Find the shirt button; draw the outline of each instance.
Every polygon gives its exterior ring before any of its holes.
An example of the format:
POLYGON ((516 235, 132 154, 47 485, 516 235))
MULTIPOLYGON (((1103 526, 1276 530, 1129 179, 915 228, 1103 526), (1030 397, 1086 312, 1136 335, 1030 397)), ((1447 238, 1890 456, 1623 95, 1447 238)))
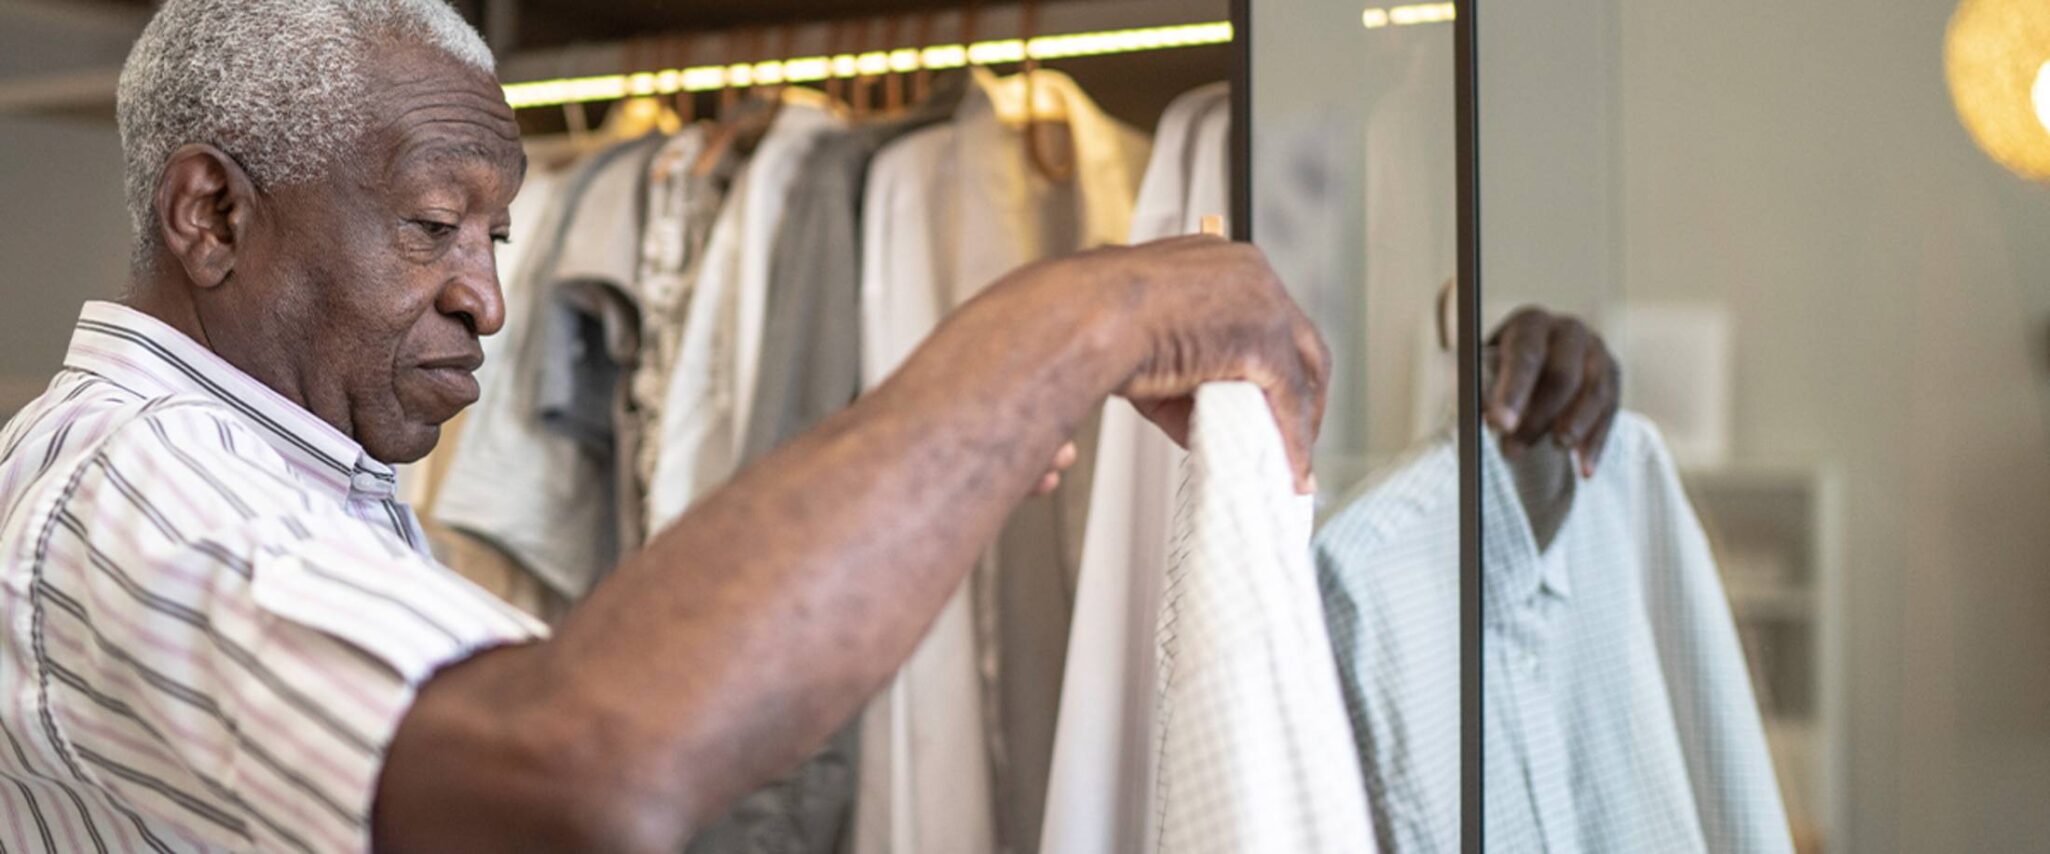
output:
POLYGON ((351 479, 351 486, 354 491, 375 495, 380 493, 384 486, 383 482, 374 475, 367 472, 356 472, 351 479))

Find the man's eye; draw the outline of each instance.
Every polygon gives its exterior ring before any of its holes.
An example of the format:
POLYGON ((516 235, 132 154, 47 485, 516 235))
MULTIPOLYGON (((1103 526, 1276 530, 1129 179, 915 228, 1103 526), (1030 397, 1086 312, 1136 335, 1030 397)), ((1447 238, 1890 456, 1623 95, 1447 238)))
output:
POLYGON ((493 233, 492 238, 493 242, 500 245, 508 245, 512 242, 508 233, 493 233))
POLYGON ((431 220, 413 220, 414 224, 432 237, 437 238, 447 237, 459 230, 457 225, 431 220))

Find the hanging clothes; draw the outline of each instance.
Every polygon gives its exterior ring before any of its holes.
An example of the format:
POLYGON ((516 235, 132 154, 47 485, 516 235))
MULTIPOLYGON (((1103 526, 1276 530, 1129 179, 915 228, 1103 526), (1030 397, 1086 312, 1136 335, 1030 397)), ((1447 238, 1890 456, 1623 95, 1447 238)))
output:
MULTIPOLYGON (((1618 415, 1599 473, 1573 486, 1570 509, 1543 550, 1526 515, 1519 482, 1549 483, 1543 473, 1523 479, 1485 431, 1482 452, 1483 640, 1486 838, 1490 847, 1520 851, 1791 852, 1788 827, 1741 649, 1708 546, 1656 429, 1632 412, 1618 415)), ((1390 852, 1431 852, 1456 849, 1460 828, 1459 549, 1458 465, 1453 439, 1442 432, 1330 518, 1315 537, 1320 583, 1380 844, 1390 852)))
POLYGON ((956 110, 968 86, 967 74, 952 74, 938 80, 930 96, 903 116, 824 135, 806 158, 791 184, 786 210, 773 242, 757 391, 743 444, 742 461, 756 459, 850 404, 861 389, 860 303, 862 258, 862 206, 870 163, 883 147, 912 132, 946 121, 956 110))
POLYGON ((1275 419, 1257 385, 1219 382, 1197 389, 1172 550, 1157 623, 1156 777, 1151 795, 1159 828, 1143 850, 1194 854, 1260 851, 1348 854, 1375 850, 1357 758, 1342 748, 1349 733, 1308 550, 1314 497, 1294 494, 1293 475, 1275 419))
MULTIPOLYGON (((1036 849, 1075 573, 1078 567, 1090 451, 1085 454, 1055 495, 1026 501, 889 687, 872 702, 864 719, 862 783, 857 809, 857 852, 980 852, 1036 849)), ((863 216, 861 348, 864 385, 879 385, 949 311, 1001 276, 1033 260, 1126 241, 1136 183, 1149 147, 1145 137, 1108 117, 1067 76, 1038 71, 1030 86, 1037 104, 1028 106, 1023 76, 999 80, 983 69, 971 69, 973 83, 950 122, 914 133, 881 151, 871 166, 863 216), (1065 116, 1075 169, 1071 181, 1055 181, 1034 171, 1025 153, 1022 120, 1029 109, 1065 116)))
POLYGON ((656 530, 649 520, 648 496, 663 446, 661 428, 664 399, 675 370, 691 290, 704 256, 704 249, 730 187, 745 159, 734 146, 710 152, 715 130, 711 122, 696 122, 671 138, 650 161, 647 182, 647 220, 643 231, 636 288, 642 308, 641 351, 631 381, 631 393, 641 439, 632 462, 633 480, 641 497, 642 526, 650 536, 656 530))
MULTIPOLYGON (((402 469, 400 482, 405 489, 404 500, 427 515, 421 520, 435 558, 468 580, 529 615, 551 623, 565 612, 567 601, 502 550, 476 535, 437 523, 431 514, 468 425, 471 411, 467 409, 442 426, 441 439, 428 456, 402 469)), ((523 320, 524 302, 519 291, 526 261, 542 256, 542 241, 536 239, 565 177, 563 173, 535 166, 529 170, 511 207, 508 240, 497 248, 497 266, 507 329, 523 320)), ((488 388, 503 365, 506 335, 500 334, 480 339, 485 359, 475 374, 480 388, 488 388)))
POLYGON ((650 530, 658 529, 682 514, 691 504, 725 482, 737 470, 757 375, 773 242, 792 180, 808 151, 824 135, 842 125, 823 95, 804 88, 786 87, 770 128, 733 184, 706 243, 687 306, 671 374, 660 405, 659 448, 645 499, 650 530))
MULTIPOLYGON (((570 599, 580 598, 596 580, 616 564, 621 550, 615 463, 541 424, 535 382, 550 354, 540 331, 553 304, 558 271, 563 264, 580 216, 636 208, 648 158, 663 141, 657 135, 607 148, 575 165, 547 219, 534 236, 540 255, 523 261, 516 295, 521 304, 501 332, 503 365, 494 371, 472 411, 433 510, 438 523, 478 535, 510 555, 556 592, 570 599)), ((568 257, 571 271, 610 269, 601 262, 568 257)))
MULTIPOLYGON (((1171 522, 1185 453, 1122 400, 1104 407, 1050 773, 1041 851, 1098 854, 1147 850, 1145 830, 1152 817, 1155 624, 1170 550, 1171 522)), ((1202 217, 1230 211, 1228 173, 1229 89, 1221 82, 1192 91, 1173 100, 1163 114, 1134 212, 1132 240, 1138 242, 1199 232, 1202 217)))

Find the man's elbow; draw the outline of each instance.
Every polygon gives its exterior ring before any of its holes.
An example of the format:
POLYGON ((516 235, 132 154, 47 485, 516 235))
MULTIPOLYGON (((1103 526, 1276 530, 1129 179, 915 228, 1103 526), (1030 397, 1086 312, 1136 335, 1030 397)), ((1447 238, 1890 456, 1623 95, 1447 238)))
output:
POLYGON ((660 761, 659 752, 635 747, 630 728, 610 721, 602 711, 564 709, 553 703, 522 704, 476 690, 460 678, 443 685, 439 676, 425 688, 393 738, 378 788, 374 822, 376 847, 380 852, 541 850, 674 853, 689 836, 690 809, 686 783, 660 761))

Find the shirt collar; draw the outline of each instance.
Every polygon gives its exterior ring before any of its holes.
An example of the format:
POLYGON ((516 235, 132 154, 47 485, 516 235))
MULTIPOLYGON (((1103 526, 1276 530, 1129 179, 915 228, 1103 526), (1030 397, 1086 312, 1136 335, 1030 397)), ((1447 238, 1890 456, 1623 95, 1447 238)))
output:
POLYGON ((1542 594, 1565 600, 1571 595, 1568 563, 1565 558, 1571 526, 1562 527, 1549 549, 1540 551, 1518 491, 1510 465, 1502 456, 1499 444, 1491 431, 1483 428, 1480 453, 1482 473, 1483 528, 1482 551, 1487 589, 1484 611, 1503 619, 1509 613, 1534 605, 1542 594))
POLYGON ((388 498, 396 493, 396 475, 391 467, 375 459, 347 435, 235 367, 204 346, 152 316, 117 303, 94 301, 84 304, 64 362, 66 368, 91 373, 124 388, 151 397, 190 394, 212 399, 232 410, 302 474, 348 498, 388 498))

